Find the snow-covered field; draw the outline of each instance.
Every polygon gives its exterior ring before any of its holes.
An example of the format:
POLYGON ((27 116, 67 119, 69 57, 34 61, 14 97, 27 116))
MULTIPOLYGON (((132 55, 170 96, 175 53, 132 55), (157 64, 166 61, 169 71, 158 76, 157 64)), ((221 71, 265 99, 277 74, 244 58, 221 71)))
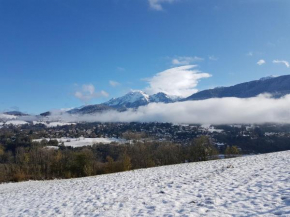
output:
MULTIPOLYGON (((58 140, 59 143, 64 143, 64 146, 68 146, 76 148, 76 147, 91 146, 94 144, 98 144, 101 143, 105 144, 109 144, 113 142, 119 143, 123 143, 126 141, 122 139, 112 138, 87 138, 81 137, 79 138, 52 138, 52 140, 58 140)), ((40 141, 44 139, 36 139, 32 141, 38 142, 42 142, 40 141)))
POLYGON ((34 181, 12 184, 0 184, 0 217, 11 216, 224 216, 290 216, 290 151, 284 152, 225 160, 212 161, 177 165, 132 171, 128 172, 77 179, 48 181, 34 181))

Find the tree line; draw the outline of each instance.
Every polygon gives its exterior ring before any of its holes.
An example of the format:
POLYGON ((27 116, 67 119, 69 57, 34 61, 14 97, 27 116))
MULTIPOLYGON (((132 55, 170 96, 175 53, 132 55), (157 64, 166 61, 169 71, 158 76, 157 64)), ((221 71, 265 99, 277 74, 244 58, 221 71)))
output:
POLYGON ((114 143, 108 144, 101 144, 79 148, 73 148, 62 146, 56 146, 58 141, 53 141, 47 142, 43 141, 39 143, 19 140, 21 142, 14 146, 12 142, 7 145, 0 145, 0 182, 14 182, 28 180, 40 180, 81 177, 126 171, 134 169, 147 168, 157 166, 176 164, 187 162, 193 162, 217 159, 219 154, 218 149, 212 145, 211 140, 204 135, 193 140, 190 145, 184 146, 168 142, 152 142, 136 141, 131 144, 118 144, 114 143), (47 145, 55 145, 51 147, 58 147, 58 149, 48 148, 47 145))

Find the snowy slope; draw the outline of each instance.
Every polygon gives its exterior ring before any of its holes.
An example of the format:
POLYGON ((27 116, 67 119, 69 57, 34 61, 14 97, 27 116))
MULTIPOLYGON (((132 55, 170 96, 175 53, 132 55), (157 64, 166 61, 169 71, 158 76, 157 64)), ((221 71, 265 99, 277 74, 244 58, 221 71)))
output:
POLYGON ((277 216, 290 216, 290 151, 277 153, 224 160, 185 164, 140 170, 108 175, 68 180, 42 181, 34 181, 12 184, 0 184, 0 216, 125 216, 277 216))
POLYGON ((178 100, 173 100, 177 98, 174 96, 172 97, 164 93, 160 92, 159 93, 151 95, 149 97, 150 102, 160 103, 158 102, 165 103, 172 103, 178 100))
POLYGON ((132 91, 123 96, 118 98, 114 98, 104 104, 108 106, 117 107, 124 107, 129 108, 136 107, 144 105, 147 105, 149 102, 149 95, 148 95, 142 91, 136 90, 137 91, 132 91))
POLYGON ((146 105, 150 103, 172 103, 178 100, 179 100, 179 98, 175 96, 170 96, 166 94, 161 92, 151 95, 149 95, 143 92, 144 91, 134 90, 136 91, 132 91, 127 94, 123 96, 118 98, 114 98, 109 101, 104 103, 104 105, 105 105, 117 108, 123 107, 124 108, 137 108, 137 107, 146 105))

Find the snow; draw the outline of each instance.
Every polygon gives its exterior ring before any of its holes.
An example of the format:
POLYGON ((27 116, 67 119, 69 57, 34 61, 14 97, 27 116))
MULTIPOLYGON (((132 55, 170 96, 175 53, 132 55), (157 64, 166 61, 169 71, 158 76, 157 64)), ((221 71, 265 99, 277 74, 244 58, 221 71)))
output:
POLYGON ((6 114, 2 113, 0 113, 0 119, 8 120, 11 119, 16 119, 17 117, 18 116, 6 114))
POLYGON ((224 146, 226 144, 217 142, 216 144, 215 142, 215 145, 220 146, 224 146))
MULTIPOLYGON (((64 146, 76 147, 91 146, 94 144, 102 143, 105 144, 109 144, 113 142, 120 143, 124 143, 125 141, 125 140, 113 138, 86 138, 82 137, 78 138, 69 138, 65 137, 63 138, 50 138, 53 140, 58 140, 59 143, 64 143, 64 146)), ((36 139, 32 141, 39 142, 40 142, 44 139, 36 139)))
POLYGON ((38 121, 33 121, 33 123, 32 121, 33 125, 41 124, 46 125, 46 122, 38 121))
MULTIPOLYGON (((152 101, 157 103, 158 102, 162 102, 162 101, 159 96, 155 95, 151 95, 153 96, 150 96, 150 101, 152 101)), ((167 94, 165 97, 168 98, 167 94)))
POLYGON ((33 121, 33 122, 34 125, 38 124, 42 124, 46 126, 47 127, 52 127, 63 126, 70 125, 74 125, 77 123, 73 123, 59 122, 45 122, 37 121, 33 121))
POLYGON ((128 103, 131 104, 137 103, 135 104, 141 104, 139 106, 149 103, 154 103, 152 102, 159 103, 165 103, 179 100, 180 98, 176 96, 170 96, 164 93, 160 92, 156 94, 152 95, 149 95, 142 91, 138 90, 133 90, 123 96, 118 98, 114 98, 109 101, 104 103, 105 105, 112 106, 120 106, 128 104, 128 103))
POLYGON ((212 126, 207 124, 203 124, 202 126, 201 124, 201 128, 211 133, 218 132, 216 133, 220 133, 224 131, 221 129, 216 129, 212 126))
POLYGON ((260 79, 258 80, 263 81, 271 79, 278 77, 274 75, 270 75, 270 76, 260 78, 260 79))
POLYGON ((53 149, 58 150, 60 148, 57 146, 46 146, 45 148, 49 149, 53 149))
POLYGON ((17 126, 21 125, 30 124, 28 122, 20 120, 12 120, 8 121, 4 124, 7 125, 12 125, 17 126))
POLYGON ((248 131, 254 128, 256 126, 252 125, 249 125, 251 126, 246 126, 246 130, 248 131))
POLYGON ((62 126, 71 125, 75 125, 75 123, 71 123, 61 122, 51 122, 44 124, 48 127, 53 127, 62 126))
POLYGON ((220 133, 224 131, 221 129, 216 129, 213 127, 211 127, 206 130, 211 133, 215 132, 220 133))
POLYGON ((148 95, 142 91, 136 90, 128 93, 124 96, 118 98, 114 98, 109 101, 103 104, 105 104, 110 106, 123 105, 124 105, 128 103, 134 103, 141 100, 141 101, 148 102, 149 102, 149 95, 148 95))
MULTIPOLYGON (((74 123, 58 122, 50 122, 36 121, 32 121, 33 125, 40 124, 42 124, 46 126, 47 127, 55 127, 60 126, 73 125, 77 123, 74 123)), ((10 120, 5 122, 0 122, 0 127, 2 127, 4 125, 12 125, 17 126, 27 124, 28 124, 30 123, 22 120, 10 120)))
POLYGON ((234 125, 230 125, 231 127, 238 128, 242 128, 242 125, 238 125, 236 124, 234 125))
POLYGON ((274 216, 278 215, 286 217, 290 215, 290 151, 223 160, 167 166, 92 177, 64 180, 42 181, 34 181, 4 184, 0 185, 0 217, 17 216, 126 216, 274 216))
POLYGON ((183 99, 182 98, 182 97, 174 95, 167 95, 171 100, 176 101, 183 99))
POLYGON ((206 129, 211 127, 211 125, 209 124, 203 124, 202 123, 201 128, 206 129))

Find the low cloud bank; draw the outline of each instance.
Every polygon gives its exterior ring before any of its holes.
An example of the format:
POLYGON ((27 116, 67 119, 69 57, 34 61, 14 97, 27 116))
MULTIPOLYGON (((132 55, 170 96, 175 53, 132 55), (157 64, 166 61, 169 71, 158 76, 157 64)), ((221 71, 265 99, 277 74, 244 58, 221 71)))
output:
POLYGON ((78 122, 82 121, 89 122, 158 122, 185 123, 214 124, 232 124, 236 123, 245 124, 250 124, 254 123, 259 124, 272 122, 275 123, 290 123, 290 94, 280 99, 273 99, 270 95, 264 94, 256 97, 244 99, 236 98, 229 98, 211 99, 199 101, 192 101, 173 103, 169 104, 155 103, 140 107, 136 110, 129 110, 125 112, 110 111, 92 115, 72 116, 66 113, 58 114, 54 114, 49 118, 56 120, 60 120, 68 122, 78 122))

